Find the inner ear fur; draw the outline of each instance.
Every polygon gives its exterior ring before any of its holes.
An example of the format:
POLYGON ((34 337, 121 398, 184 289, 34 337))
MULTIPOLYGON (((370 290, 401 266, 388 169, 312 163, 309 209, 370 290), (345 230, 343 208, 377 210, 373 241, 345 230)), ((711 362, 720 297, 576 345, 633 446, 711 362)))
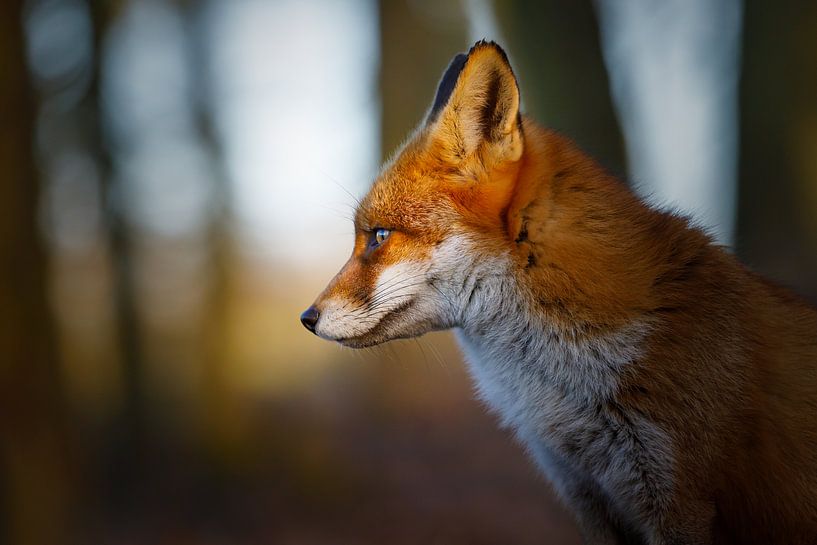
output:
POLYGON ((454 59, 441 80, 440 88, 429 116, 431 134, 435 141, 441 145, 446 159, 456 163, 465 160, 478 151, 491 163, 518 160, 522 152, 522 147, 519 88, 505 52, 493 42, 477 42, 464 59, 461 54, 454 59))

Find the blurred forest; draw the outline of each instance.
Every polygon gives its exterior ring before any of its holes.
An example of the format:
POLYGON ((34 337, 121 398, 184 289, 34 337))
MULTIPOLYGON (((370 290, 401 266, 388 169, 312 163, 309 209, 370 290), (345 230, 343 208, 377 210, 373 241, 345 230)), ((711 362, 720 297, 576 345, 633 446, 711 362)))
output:
MULTIPOLYGON (((520 79, 525 109, 540 120, 572 137, 613 171, 628 179, 629 164, 621 117, 611 93, 597 14, 601 1, 450 0, 5 0, 0 3, 0 368, 0 543, 20 545, 75 543, 152 544, 578 544, 572 522, 512 439, 474 399, 456 348, 447 333, 355 353, 320 341, 301 328, 297 318, 342 262, 351 244, 350 208, 388 156, 425 112, 444 66, 478 37, 494 38, 506 46, 520 79)), ((734 251, 752 267, 817 302, 817 3, 789 0, 771 3, 752 0, 742 3, 737 119, 737 170, 734 251)))

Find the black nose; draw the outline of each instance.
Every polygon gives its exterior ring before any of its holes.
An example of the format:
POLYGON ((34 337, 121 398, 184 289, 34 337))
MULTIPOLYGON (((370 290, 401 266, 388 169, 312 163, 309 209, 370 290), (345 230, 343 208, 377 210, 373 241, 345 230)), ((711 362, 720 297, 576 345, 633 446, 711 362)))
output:
POLYGON ((315 327, 318 321, 319 317, 319 311, 313 306, 311 306, 301 314, 300 319, 302 324, 311 332, 315 333, 315 327))

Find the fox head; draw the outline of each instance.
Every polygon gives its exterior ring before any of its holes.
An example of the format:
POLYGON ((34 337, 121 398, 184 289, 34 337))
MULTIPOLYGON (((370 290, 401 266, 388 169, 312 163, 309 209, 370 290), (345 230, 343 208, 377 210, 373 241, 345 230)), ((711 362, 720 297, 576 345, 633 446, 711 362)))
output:
POLYGON ((391 160, 387 162, 366 196, 361 200, 355 214, 355 241, 351 257, 309 308, 300 317, 305 326, 320 337, 353 347, 366 347, 397 338, 415 337, 430 331, 460 326, 474 298, 476 272, 501 267, 496 256, 513 259, 513 243, 519 232, 519 178, 525 143, 518 84, 504 51, 496 43, 478 42, 468 53, 457 55, 444 73, 435 98, 425 119, 391 160))

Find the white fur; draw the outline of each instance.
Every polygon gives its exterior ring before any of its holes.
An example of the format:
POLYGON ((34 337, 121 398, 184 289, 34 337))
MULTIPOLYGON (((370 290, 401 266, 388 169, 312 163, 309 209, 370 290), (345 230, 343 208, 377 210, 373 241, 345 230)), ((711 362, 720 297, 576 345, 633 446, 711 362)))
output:
POLYGON ((316 333, 327 340, 335 340, 359 337, 371 331, 390 312, 410 300, 418 296, 422 291, 428 264, 415 261, 409 261, 388 266, 380 273, 371 296, 367 302, 335 297, 323 302, 320 318, 316 327, 316 333))
POLYGON ((365 310, 359 303, 345 298, 333 297, 323 302, 319 320, 316 326, 315 333, 326 340, 336 340, 344 338, 355 337, 363 334, 369 329, 368 325, 356 317, 365 310))

